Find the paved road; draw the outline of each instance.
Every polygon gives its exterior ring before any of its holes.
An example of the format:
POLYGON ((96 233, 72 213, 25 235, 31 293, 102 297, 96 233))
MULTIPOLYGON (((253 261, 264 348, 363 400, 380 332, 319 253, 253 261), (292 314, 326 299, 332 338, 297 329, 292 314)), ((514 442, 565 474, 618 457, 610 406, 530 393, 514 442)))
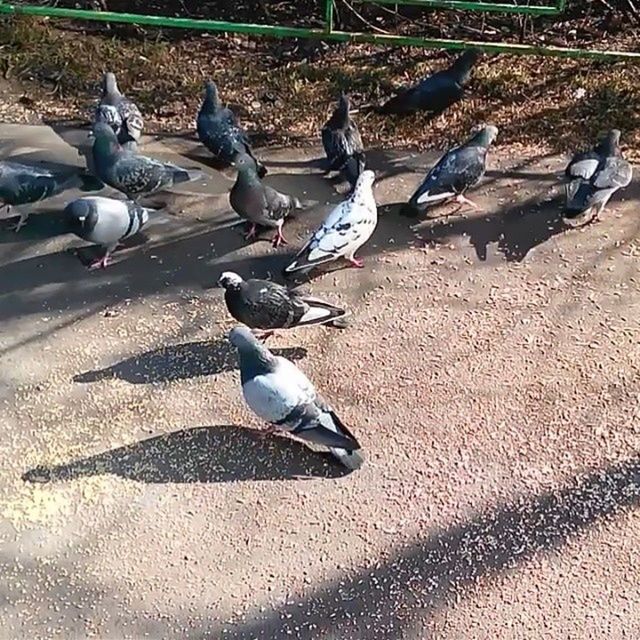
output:
MULTIPOLYGON (((330 460, 287 438, 258 439, 255 419, 241 405, 235 360, 223 336, 232 325, 212 284, 221 270, 276 275, 293 248, 271 253, 265 241, 246 247, 225 201, 233 177, 209 170, 204 185, 189 185, 189 193, 163 199, 168 208, 146 232, 147 239, 117 252, 113 267, 90 273, 68 249, 83 243, 61 233, 58 212, 70 193, 42 206, 19 235, 0 230, 0 515, 0 638, 286 638, 352 640, 640 638, 640 520, 639 231, 637 182, 614 204, 599 225, 566 230, 557 218, 559 157, 521 161, 513 150, 501 149, 477 197, 482 213, 424 222, 417 233, 429 242, 423 250, 395 204, 406 200, 432 155, 373 153, 381 213, 378 231, 364 252, 367 268, 332 272, 306 285, 317 294, 349 306, 355 314, 348 330, 306 329, 274 337, 273 346, 297 361, 333 402, 364 444, 367 462, 359 472, 345 476, 330 460)), ((310 210, 288 225, 288 234, 297 244, 339 197, 314 166, 314 152, 269 152, 270 182, 311 202, 310 210)), ((82 132, 1 126, 2 155, 77 164, 82 132)), ((149 141, 144 151, 192 165, 203 160, 189 140, 149 141)))

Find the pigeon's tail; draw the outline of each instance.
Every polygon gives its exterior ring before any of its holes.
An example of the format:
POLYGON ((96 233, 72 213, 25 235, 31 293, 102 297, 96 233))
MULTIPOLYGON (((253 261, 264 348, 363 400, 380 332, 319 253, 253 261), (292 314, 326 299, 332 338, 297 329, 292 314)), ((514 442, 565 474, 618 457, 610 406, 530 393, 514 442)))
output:
POLYGON ((308 309, 296 324, 296 326, 304 326, 328 323, 345 315, 346 310, 317 299, 303 296, 302 300, 307 304, 308 309))
POLYGON ((283 272, 285 276, 296 273, 305 274, 309 272, 318 265, 330 262, 336 258, 330 254, 320 259, 312 262, 307 261, 307 251, 302 251, 291 264, 286 267, 283 272))
POLYGON ((359 451, 352 451, 350 452, 343 449, 339 449, 331 448, 330 451, 333 456, 344 466, 353 471, 357 470, 364 464, 364 458, 359 451))
POLYGON ((334 411, 328 411, 329 415, 337 433, 349 439, 352 444, 352 448, 347 449, 334 447, 329 447, 331 454, 344 466, 353 471, 358 469, 364 464, 364 458, 359 450, 360 446, 355 437, 343 423, 334 411))
POLYGON ((184 169, 176 167, 173 174, 174 184, 179 184, 199 180, 203 178, 204 174, 202 170, 194 168, 195 169, 184 169))
POLYGON ((415 218, 420 214, 419 208, 415 206, 412 202, 408 202, 403 204, 399 211, 400 215, 411 218, 415 218))

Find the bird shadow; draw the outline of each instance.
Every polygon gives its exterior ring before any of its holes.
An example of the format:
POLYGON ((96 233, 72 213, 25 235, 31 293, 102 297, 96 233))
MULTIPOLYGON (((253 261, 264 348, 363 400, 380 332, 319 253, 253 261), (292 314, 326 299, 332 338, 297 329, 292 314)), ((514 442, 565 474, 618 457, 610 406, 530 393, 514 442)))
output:
MULTIPOLYGON (((214 340, 198 341, 160 347, 128 358, 107 368, 88 371, 74 376, 74 382, 91 383, 105 379, 116 378, 134 384, 143 384, 167 382, 211 375, 237 370, 237 359, 235 349, 226 338, 219 338, 214 340)), ((294 348, 274 349, 272 353, 292 360, 300 360, 308 354, 305 348, 294 348)))
POLYGON ((30 213, 25 225, 16 233, 14 227, 21 216, 13 216, 0 220, 0 244, 13 243, 20 241, 31 241, 47 239, 55 237, 69 233, 68 224, 66 220, 61 207, 47 209, 40 209, 36 212, 30 213))
POLYGON ((217 483, 247 481, 272 481, 292 479, 337 478, 350 474, 350 470, 337 463, 329 453, 317 453, 299 441, 284 435, 264 436, 260 430, 234 425, 218 425, 187 428, 149 438, 91 456, 52 466, 41 465, 28 470, 21 476, 24 482, 44 483, 104 475, 115 475, 126 479, 149 484, 180 483, 217 483))
POLYGON ((489 215, 476 215, 468 217, 451 216, 437 219, 419 230, 425 244, 436 245, 444 243, 455 237, 467 236, 476 253, 477 259, 484 263, 488 258, 488 248, 490 244, 497 243, 497 248, 507 262, 518 262, 523 260, 532 249, 548 240, 555 235, 568 231, 571 227, 567 225, 562 216, 562 202, 559 195, 550 200, 520 204, 489 215))

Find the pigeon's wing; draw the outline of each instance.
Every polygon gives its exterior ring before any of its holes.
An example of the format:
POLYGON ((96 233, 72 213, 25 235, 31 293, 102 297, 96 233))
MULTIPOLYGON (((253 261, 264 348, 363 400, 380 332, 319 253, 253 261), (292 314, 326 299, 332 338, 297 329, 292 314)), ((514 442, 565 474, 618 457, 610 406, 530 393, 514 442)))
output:
POLYGON ((348 147, 348 154, 351 155, 358 153, 362 153, 364 149, 360 133, 358 128, 354 121, 349 120, 346 132, 346 136, 348 147))
POLYGON ((134 102, 126 98, 125 98, 119 103, 118 110, 122 120, 123 126, 129 139, 139 142, 144 125, 144 121, 141 112, 134 102))
POLYGON ((150 193, 171 182, 172 171, 163 163, 144 156, 128 154, 122 154, 113 165, 112 170, 113 181, 117 188, 128 194, 150 193))
POLYGON ((65 189, 69 180, 69 176, 57 176, 47 169, 40 167, 24 165, 19 163, 3 163, 0 179, 0 200, 13 205, 18 205, 40 201, 57 194, 65 189))
POLYGON ((350 199, 338 205, 327 218, 323 224, 319 227, 299 253, 296 260, 298 266, 324 263, 340 257, 344 248, 350 243, 358 232, 357 221, 349 214, 354 205, 350 199))
POLYGON ((426 204, 434 199, 438 200, 464 192, 468 188, 476 184, 484 174, 485 169, 486 149, 475 146, 469 147, 458 147, 448 152, 429 172, 421 185, 412 198, 414 204, 426 204))
POLYGON ((124 239, 137 233, 148 219, 148 214, 146 210, 135 203, 96 196, 93 200, 97 211, 97 221, 88 238, 91 241, 104 246, 112 246, 124 239))
POLYGON ((288 418, 297 408, 315 402, 316 392, 312 384, 304 374, 292 362, 280 357, 276 357, 276 366, 274 371, 264 374, 257 375, 243 384, 243 395, 249 407, 259 416, 265 420, 274 424, 279 424, 283 429, 291 428, 288 418))
POLYGON ((444 70, 436 73, 420 82, 415 89, 413 99, 418 109, 434 112, 438 112, 442 111, 462 97, 463 89, 450 74, 448 70, 444 70))
POLYGON ((259 181, 254 184, 248 185, 241 183, 236 183, 229 194, 230 203, 233 209, 242 217, 256 224, 267 226, 276 226, 270 218, 269 219, 267 200, 265 192, 265 187, 259 181))
POLYGON ((595 151, 589 151, 585 152, 580 152, 575 154, 567 166, 565 172, 566 177, 573 179, 574 178, 583 178, 588 180, 592 177, 599 165, 601 158, 595 151))
POLYGON ((116 134, 118 134, 122 126, 122 118, 118 109, 116 106, 109 104, 99 104, 94 113, 94 123, 105 123, 109 125, 116 134))
POLYGON ((631 166, 627 161, 620 157, 609 157, 595 174, 592 180, 594 186, 598 189, 616 189, 628 186, 632 178, 632 170, 631 166))
POLYGON ((300 204, 294 197, 280 192, 267 185, 266 184, 264 191, 268 217, 272 220, 278 222, 290 215, 300 204))
POLYGON ((239 319, 252 328, 267 329, 287 328, 295 324, 305 313, 305 305, 288 291, 284 286, 264 280, 248 280, 242 286, 240 292, 240 298, 243 309, 241 313, 243 317, 239 319))

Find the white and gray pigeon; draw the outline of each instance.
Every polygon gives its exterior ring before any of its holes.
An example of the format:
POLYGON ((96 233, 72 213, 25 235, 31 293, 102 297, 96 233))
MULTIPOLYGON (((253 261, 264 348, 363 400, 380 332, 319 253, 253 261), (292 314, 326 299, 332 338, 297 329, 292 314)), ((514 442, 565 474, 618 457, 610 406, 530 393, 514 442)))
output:
POLYGON ((199 179, 204 175, 200 169, 185 169, 168 162, 164 162, 123 149, 110 126, 104 123, 97 123, 94 127, 94 139, 92 153, 96 174, 104 183, 123 193, 129 198, 135 200, 140 197, 146 196, 175 185, 199 179))
POLYGON ((359 131, 354 121, 350 118, 349 111, 350 106, 348 97, 343 93, 339 98, 337 107, 323 127, 321 133, 322 141, 328 162, 327 171, 340 171, 347 179, 353 189, 360 174, 364 169, 366 162, 363 145, 359 131))
POLYGON ((363 463, 363 458, 359 452, 360 446, 355 437, 341 421, 334 411, 318 393, 306 375, 289 360, 272 354, 246 327, 236 327, 229 334, 230 341, 237 348, 244 399, 251 410, 270 425, 269 431, 283 430, 311 443, 328 447, 331 453, 346 467, 352 470, 358 469, 363 463))
MULTIPOLYGON (((30 204, 41 201, 59 194, 68 189, 78 188, 84 191, 97 191, 103 187, 102 183, 93 176, 81 169, 70 171, 55 171, 49 168, 9 161, 0 161, 0 202, 10 213, 11 207, 30 204)), ((20 219, 14 228, 17 233, 24 225, 29 215, 29 211, 22 210, 20 214, 20 219)))
POLYGON ((480 51, 476 49, 469 49, 462 54, 449 68, 435 73, 424 79, 416 85, 403 90, 389 100, 379 108, 379 113, 388 114, 406 115, 420 111, 425 111, 438 115, 463 97, 465 88, 471 76, 472 69, 480 55, 480 51))
POLYGON ((593 150, 576 154, 566 168, 565 174, 568 179, 566 186, 566 194, 565 217, 571 219, 595 209, 595 213, 591 221, 596 221, 610 199, 616 191, 629 185, 632 178, 632 167, 622 156, 619 146, 621 131, 613 129, 607 135, 593 150))
POLYGON ((144 121, 141 112, 135 103, 123 95, 119 90, 115 75, 108 71, 103 77, 102 86, 102 94, 100 102, 95 111, 94 118, 94 123, 102 122, 110 126, 116 135, 119 143, 126 149, 135 151, 141 137, 144 125, 144 121))
POLYGON ((131 201, 125 201, 96 196, 98 197, 82 197, 71 202, 65 207, 64 215, 67 222, 69 231, 83 239, 99 245, 105 248, 105 252, 103 256, 90 265, 90 268, 104 268, 109 264, 110 256, 121 241, 136 234, 149 221, 149 210, 131 201))
POLYGON ((248 154, 253 158, 256 164, 258 175, 263 178, 267 172, 266 167, 254 157, 247 134, 239 124, 235 115, 230 109, 221 105, 216 84, 210 80, 205 85, 205 96, 200 110, 197 117, 197 134, 202 143, 225 168, 231 166, 238 154, 248 154))
POLYGON ((487 124, 462 145, 449 150, 427 174, 423 181, 411 198, 405 211, 406 215, 413 215, 430 207, 454 198, 460 205, 467 204, 475 208, 478 206, 465 196, 466 191, 479 183, 485 172, 488 149, 495 139, 498 133, 497 127, 487 124))
POLYGON ((346 315, 346 310, 318 299, 287 288, 277 283, 261 279, 253 279, 245 280, 235 272, 223 272, 216 284, 225 289, 224 299, 230 314, 238 321, 253 329, 257 329, 267 331, 261 337, 262 341, 270 336, 275 329, 284 329, 329 323, 346 315))
POLYGON ((291 274, 300 271, 308 271, 318 265, 330 262, 342 257, 349 261, 351 265, 360 268, 364 266, 363 260, 355 257, 355 252, 368 241, 375 229, 378 221, 377 206, 373 192, 374 172, 366 169, 360 176, 350 197, 335 207, 323 223, 315 232, 297 255, 293 262, 284 269, 285 274, 291 274))
POLYGON ((282 228, 287 217, 296 209, 301 209, 302 205, 298 198, 282 193, 263 183, 258 175, 254 159, 247 154, 239 154, 233 162, 238 171, 236 181, 229 194, 230 204, 235 212, 250 223, 251 227, 245 239, 255 238, 258 227, 267 227, 277 230, 272 240, 274 248, 288 243, 282 232, 282 228))

